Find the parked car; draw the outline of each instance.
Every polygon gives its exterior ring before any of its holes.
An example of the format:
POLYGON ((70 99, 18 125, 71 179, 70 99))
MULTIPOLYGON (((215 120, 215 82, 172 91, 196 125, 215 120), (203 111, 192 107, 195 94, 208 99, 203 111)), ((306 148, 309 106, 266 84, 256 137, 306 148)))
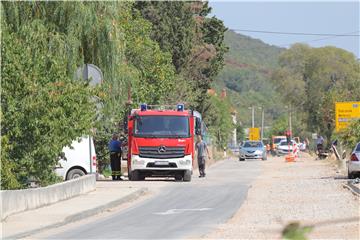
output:
POLYGON ((278 145, 276 151, 277 156, 289 154, 289 152, 294 153, 296 155, 298 155, 299 149, 297 143, 293 140, 292 139, 290 144, 286 141, 288 140, 282 140, 278 145))
POLYGON ((355 147, 350 156, 350 160, 347 161, 348 174, 348 178, 351 179, 355 178, 357 176, 355 175, 360 175, 360 142, 358 142, 355 147))
POLYGON ((264 145, 261 141, 245 141, 239 148, 239 160, 242 161, 243 161, 247 159, 258 159, 267 160, 266 149, 264 145))
POLYGON ((96 155, 94 143, 92 137, 86 136, 73 141, 70 146, 63 147, 58 163, 55 168, 56 174, 66 180, 74 179, 90 173, 96 173, 96 155))
POLYGON ((281 143, 280 142, 287 139, 286 136, 274 136, 272 137, 273 149, 271 150, 276 151, 277 146, 281 143))

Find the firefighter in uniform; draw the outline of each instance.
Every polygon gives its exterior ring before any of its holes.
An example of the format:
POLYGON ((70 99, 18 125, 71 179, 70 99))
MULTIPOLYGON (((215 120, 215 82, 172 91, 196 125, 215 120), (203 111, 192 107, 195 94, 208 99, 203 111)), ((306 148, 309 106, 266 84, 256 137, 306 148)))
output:
POLYGON ((112 180, 122 180, 121 177, 121 153, 122 149, 121 148, 122 144, 121 141, 118 140, 118 136, 117 134, 113 134, 111 141, 109 143, 110 158, 111 162, 112 180))

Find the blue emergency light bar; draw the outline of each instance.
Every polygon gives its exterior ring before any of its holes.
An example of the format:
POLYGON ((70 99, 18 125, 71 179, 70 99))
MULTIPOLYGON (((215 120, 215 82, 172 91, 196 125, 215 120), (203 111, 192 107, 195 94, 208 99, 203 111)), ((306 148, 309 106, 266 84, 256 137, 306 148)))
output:
POLYGON ((184 104, 177 104, 177 111, 184 111, 184 104))
MULTIPOLYGON (((174 110, 174 105, 147 105, 146 103, 142 103, 140 106, 140 110, 143 111, 147 111, 148 109, 155 110, 155 109, 162 110, 170 109, 174 110), (171 107, 171 108, 168 107, 172 106, 171 107)), ((185 109, 185 108, 184 104, 177 104, 176 106, 176 110, 179 111, 183 112, 185 109)))
POLYGON ((147 104, 144 103, 140 105, 140 110, 142 111, 146 111, 147 109, 147 104))

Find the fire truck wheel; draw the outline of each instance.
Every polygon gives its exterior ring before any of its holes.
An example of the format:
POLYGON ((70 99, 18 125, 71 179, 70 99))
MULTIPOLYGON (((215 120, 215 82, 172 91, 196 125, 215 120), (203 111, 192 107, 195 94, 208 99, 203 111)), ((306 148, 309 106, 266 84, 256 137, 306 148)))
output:
POLYGON ((145 177, 145 173, 139 173, 139 180, 144 181, 146 176, 145 177))
POLYGON ((130 180, 133 181, 139 181, 140 178, 139 173, 137 170, 135 170, 131 172, 131 176, 130 180))
POLYGON ((180 181, 184 178, 183 177, 182 175, 178 173, 178 174, 175 175, 175 179, 176 181, 180 181))
POLYGON ((188 182, 192 181, 191 180, 192 174, 191 176, 191 171, 189 170, 187 170, 184 172, 183 181, 188 182))

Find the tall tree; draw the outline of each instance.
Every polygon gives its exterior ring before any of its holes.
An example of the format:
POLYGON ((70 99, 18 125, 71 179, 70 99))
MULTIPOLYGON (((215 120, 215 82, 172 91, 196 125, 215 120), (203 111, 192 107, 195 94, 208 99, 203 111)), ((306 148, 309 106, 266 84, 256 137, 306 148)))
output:
MULTIPOLYGON (((3 156, 7 158, 6 166, 12 169, 19 169, 14 178, 24 186, 27 177, 36 176, 43 185, 55 181, 51 170, 56 162, 57 155, 63 146, 67 145, 77 137, 89 133, 92 127, 96 126, 97 153, 106 160, 106 144, 112 132, 119 131, 118 126, 124 115, 127 90, 131 85, 134 104, 145 101, 151 103, 159 103, 172 91, 175 80, 175 73, 170 54, 162 51, 157 42, 150 39, 150 24, 139 15, 132 15, 133 3, 126 2, 2 2, 2 26, 7 27, 2 33, 2 111, 2 134, 7 147, 3 156), (87 82, 75 81, 74 76, 76 69, 86 63, 92 63, 100 67, 104 75, 103 84, 97 89, 92 89, 87 86, 87 82), (94 95, 98 96, 97 105, 102 107, 95 117, 94 95), (21 129, 26 129, 29 136, 24 139, 24 133, 21 129), (49 137, 41 137, 46 129, 49 137), (12 95, 12 91, 20 92, 12 95), (21 143, 14 147, 15 142, 21 143), (27 99, 27 105, 22 101, 27 99), (16 109, 20 111, 13 114, 16 109), (31 118, 26 118, 25 113, 31 118), (45 170, 41 173, 42 166, 45 170), (38 107, 34 107, 35 102, 38 107)), ((19 186, 10 175, 8 183, 19 186)))
POLYGON ((320 131, 330 139, 334 129, 334 103, 337 101, 348 101, 360 99, 360 86, 359 82, 360 74, 358 70, 360 66, 354 55, 342 49, 333 47, 311 48, 309 46, 301 44, 296 44, 282 54, 280 58, 280 69, 273 74, 272 78, 274 83, 283 90, 283 96, 288 101, 296 108, 303 110, 304 114, 302 115, 306 120, 308 130, 313 131, 320 131))
POLYGON ((159 43, 160 48, 164 51, 171 53, 173 63, 178 74, 179 73, 188 60, 190 55, 193 44, 192 41, 194 34, 194 27, 195 23, 193 17, 193 13, 191 10, 191 4, 186 2, 178 1, 137 1, 135 4, 135 8, 140 11, 143 17, 152 23, 152 27, 151 38, 159 43))

